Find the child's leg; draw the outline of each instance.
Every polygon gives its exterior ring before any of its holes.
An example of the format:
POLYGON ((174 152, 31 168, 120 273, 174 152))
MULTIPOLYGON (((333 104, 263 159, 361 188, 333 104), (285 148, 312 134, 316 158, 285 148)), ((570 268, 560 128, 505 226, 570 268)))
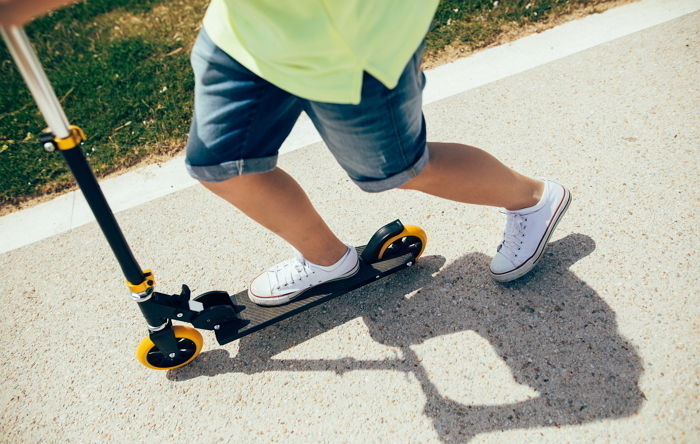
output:
POLYGON ((350 276, 357 272, 359 265, 356 250, 340 242, 320 217, 299 185, 288 175, 276 167, 278 152, 302 110, 302 100, 257 76, 217 47, 203 29, 194 46, 191 59, 195 78, 195 105, 186 153, 186 165, 189 173, 207 188, 234 205, 254 220, 283 238, 301 253, 268 269, 252 281, 249 290, 250 299, 261 305, 277 305, 291 300, 310 287, 326 281, 350 276))
POLYGON ((429 147, 429 162, 418 176, 406 183, 400 188, 417 190, 433 195, 459 202, 500 207, 510 210, 517 210, 533 206, 540 200, 544 187, 543 182, 526 177, 507 167, 490 154, 475 147, 451 143, 442 143, 430 142, 429 147))
POLYGON ((239 176, 222 182, 202 182, 204 186, 229 202, 254 220, 280 236, 303 254, 306 259, 316 264, 325 266, 334 264, 345 254, 347 247, 336 237, 313 207, 306 194, 296 181, 281 169, 277 168, 265 173, 239 176))

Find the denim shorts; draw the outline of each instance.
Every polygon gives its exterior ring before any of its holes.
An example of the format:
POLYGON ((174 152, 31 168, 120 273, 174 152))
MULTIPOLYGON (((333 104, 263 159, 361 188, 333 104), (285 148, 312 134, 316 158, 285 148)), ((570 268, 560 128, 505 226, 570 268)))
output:
POLYGON ((202 28, 193 49, 191 59, 195 77, 194 113, 186 151, 186 166, 191 176, 203 182, 219 182, 244 174, 262 173, 275 169, 279 149, 302 111, 306 112, 337 161, 355 183, 364 191, 379 192, 401 186, 420 173, 428 161, 425 120, 422 111, 422 92, 426 79, 420 68, 423 45, 419 47, 407 64, 396 87, 390 90, 369 74, 364 72, 360 104, 355 105, 318 102, 297 97, 273 85, 250 71, 217 47, 202 28))

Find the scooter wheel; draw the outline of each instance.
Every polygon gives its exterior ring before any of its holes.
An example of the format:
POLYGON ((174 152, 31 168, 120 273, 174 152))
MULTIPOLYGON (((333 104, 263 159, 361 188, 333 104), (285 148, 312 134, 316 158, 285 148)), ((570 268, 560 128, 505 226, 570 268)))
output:
POLYGON ((427 243, 427 236, 423 229, 417 226, 410 225, 406 225, 401 233, 385 241, 380 250, 378 256, 378 260, 386 260, 410 253, 414 255, 414 259, 418 259, 423 252, 427 243))
POLYGON ((203 344, 203 339, 201 334, 196 329, 186 326, 178 325, 172 327, 178 344, 179 352, 176 356, 171 357, 161 352, 148 336, 141 341, 136 350, 136 359, 143 365, 149 368, 157 370, 165 370, 177 368, 187 365, 196 358, 201 351, 203 344))

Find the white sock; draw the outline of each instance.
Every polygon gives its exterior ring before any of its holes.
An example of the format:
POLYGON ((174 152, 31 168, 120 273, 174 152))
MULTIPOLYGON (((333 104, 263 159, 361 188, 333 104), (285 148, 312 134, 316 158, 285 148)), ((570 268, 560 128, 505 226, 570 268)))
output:
POLYGON ((323 266, 311 263, 313 266, 325 271, 331 271, 340 266, 347 257, 351 252, 350 248, 354 248, 349 246, 348 245, 348 249, 344 255, 335 263, 329 266, 323 266))

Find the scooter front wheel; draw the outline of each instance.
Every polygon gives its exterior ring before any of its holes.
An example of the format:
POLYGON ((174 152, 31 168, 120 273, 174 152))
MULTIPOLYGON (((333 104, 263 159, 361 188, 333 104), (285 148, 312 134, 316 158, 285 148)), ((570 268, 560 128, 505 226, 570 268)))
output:
POLYGON ((424 230, 417 226, 409 225, 405 225, 403 231, 384 242, 381 247, 377 257, 380 260, 385 260, 404 255, 409 253, 413 254, 415 259, 418 259, 422 254, 427 243, 427 236, 424 230))
POLYGON ((158 348, 148 336, 141 341, 136 350, 136 359, 143 365, 149 368, 157 370, 165 370, 177 368, 187 365, 195 359, 199 354, 203 346, 203 339, 201 334, 196 329, 186 326, 178 325, 172 327, 178 346, 178 352, 175 356, 167 355, 158 349, 158 348))

